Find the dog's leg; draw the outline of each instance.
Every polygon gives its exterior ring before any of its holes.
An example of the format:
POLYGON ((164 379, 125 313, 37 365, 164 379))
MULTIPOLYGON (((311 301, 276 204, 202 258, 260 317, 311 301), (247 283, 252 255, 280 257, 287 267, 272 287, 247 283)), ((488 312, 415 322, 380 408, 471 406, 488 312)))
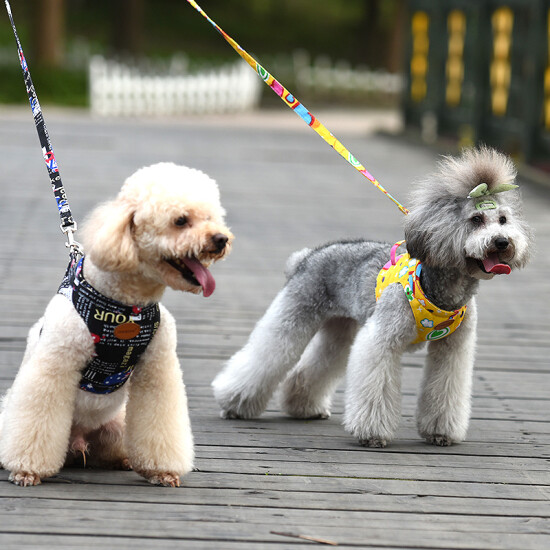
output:
POLYGON ((350 347, 357 332, 357 322, 349 318, 337 317, 327 320, 309 343, 298 363, 285 380, 282 387, 282 409, 291 416, 299 418, 329 418, 332 396, 340 377, 345 373, 350 347))
MULTIPOLYGON (((42 318, 32 326, 28 333, 25 351, 21 364, 21 366, 27 362, 38 342, 43 323, 43 318, 42 318)), ((9 395, 11 391, 11 387, 2 397, 0 401, 0 442, 2 437, 3 426, 6 406, 9 400, 9 395)), ((2 467, 1 461, 0 463, 0 467, 2 467)))
POLYGON ((93 342, 85 326, 69 301, 59 295, 52 299, 46 311, 39 340, 34 342, 34 331, 30 333, 29 345, 31 349, 27 353, 4 404, 2 436, 0 440, 0 461, 6 469, 11 471, 10 480, 20 486, 37 485, 44 478, 56 474, 63 465, 68 446, 75 400, 82 369, 93 352, 93 342))
POLYGON ((165 308, 161 306, 161 323, 152 341, 140 360, 130 380, 129 398, 126 409, 126 428, 124 441, 131 467, 153 484, 176 487, 180 485, 180 477, 189 472, 193 466, 193 442, 187 404, 187 400, 180 367, 176 352, 176 327, 174 319, 165 308))
POLYGON ((392 285, 386 289, 377 304, 373 315, 359 331, 350 352, 345 400, 344 427, 356 437, 362 445, 373 447, 384 447, 392 440, 400 422, 401 400, 401 374, 400 361, 402 354, 414 336, 415 330, 414 318, 400 285, 392 285))
POLYGON ((215 379, 212 384, 215 397, 222 409, 222 418, 252 418, 262 413, 275 389, 290 369, 295 365, 321 323, 317 314, 309 312, 297 301, 296 296, 287 286, 276 297, 264 315, 257 323, 246 345, 229 360, 224 369, 215 379))
POLYGON ((445 446, 464 440, 468 428, 471 405, 471 392, 476 336, 477 313, 475 299, 472 299, 468 306, 467 313, 460 327, 452 334, 441 340, 429 342, 428 351, 421 393, 418 404, 417 417, 418 432, 429 442, 436 445, 445 446))

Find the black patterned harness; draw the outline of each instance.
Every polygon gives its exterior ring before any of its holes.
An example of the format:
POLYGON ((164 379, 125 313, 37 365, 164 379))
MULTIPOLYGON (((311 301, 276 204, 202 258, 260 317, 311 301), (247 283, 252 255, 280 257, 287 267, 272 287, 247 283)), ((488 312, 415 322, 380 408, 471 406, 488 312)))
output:
POLYGON ((158 303, 146 307, 130 306, 106 297, 93 288, 85 279, 83 275, 84 256, 71 255, 71 261, 57 293, 68 298, 86 324, 94 341, 95 353, 84 369, 80 383, 80 388, 86 391, 101 394, 110 393, 120 388, 129 378, 139 359, 151 341, 160 323, 160 309, 158 303))

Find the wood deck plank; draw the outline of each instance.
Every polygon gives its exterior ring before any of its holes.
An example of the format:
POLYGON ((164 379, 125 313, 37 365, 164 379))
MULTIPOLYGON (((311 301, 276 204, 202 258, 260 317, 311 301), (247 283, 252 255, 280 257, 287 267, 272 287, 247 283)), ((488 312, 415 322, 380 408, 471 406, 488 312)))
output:
MULTIPOLYGON (((363 449, 342 429, 343 389, 335 395, 332 418, 324 421, 298 421, 283 416, 274 398, 261 418, 249 421, 222 421, 209 384, 228 357, 242 346, 255 323, 284 283, 283 268, 287 256, 296 249, 342 238, 366 237, 393 242, 401 238, 402 213, 305 129, 271 130, 259 126, 229 125, 211 120, 145 121, 100 121, 79 113, 58 112, 48 117, 48 125, 73 212, 79 222, 96 202, 115 194, 125 177, 141 166, 166 159, 202 169, 217 179, 236 241, 231 257, 212 268, 218 287, 210 299, 167 292, 164 301, 178 322, 178 354, 182 362, 196 444, 197 470, 185 477, 181 490, 151 487, 135 473, 69 468, 35 488, 21 488, 8 483, 6 471, 0 471, 0 548, 38 548, 181 548, 279 550, 315 545, 297 535, 336 541, 339 548, 546 550, 550 545, 550 326, 549 257, 539 253, 527 270, 481 284, 479 295, 480 316, 471 423, 466 443, 443 449, 425 445, 416 432, 414 416, 424 354, 407 354, 403 360, 403 415, 396 441, 387 450, 363 449)), ((0 111, 0 145, 4 153, 0 230, 0 393, 9 387, 22 357, 28 328, 40 315, 60 282, 68 258, 29 112, 0 111)), ((435 153, 383 135, 345 138, 346 146, 406 205, 411 182, 434 169, 435 153)), ((522 181, 526 214, 541 243, 550 237, 550 191, 522 181)))

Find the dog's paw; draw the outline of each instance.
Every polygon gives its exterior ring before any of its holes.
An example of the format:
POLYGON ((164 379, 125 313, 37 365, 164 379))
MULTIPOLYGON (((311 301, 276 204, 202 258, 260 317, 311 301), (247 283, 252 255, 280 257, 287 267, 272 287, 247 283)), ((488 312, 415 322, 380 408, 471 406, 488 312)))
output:
POLYGON ((225 419, 241 419, 244 417, 240 415, 235 411, 233 410, 223 410, 223 408, 220 412, 220 418, 225 419))
MULTIPOLYGON (((222 418, 233 418, 250 419, 260 416, 265 409, 269 398, 271 394, 271 389, 268 385, 263 386, 253 387, 248 380, 239 380, 240 376, 235 376, 238 380, 234 380, 224 371, 217 376, 212 383, 213 390, 215 399, 222 411, 222 418)), ((239 367, 240 362, 233 367, 239 367)))
POLYGON ((123 458, 118 458, 111 460, 99 461, 98 463, 100 468, 124 471, 132 471, 133 468, 129 459, 125 457, 123 458))
POLYGON ((24 487, 31 486, 35 486, 41 484, 41 479, 39 475, 35 473, 27 472, 12 472, 8 479, 16 485, 24 487))
POLYGON ((434 434, 426 437, 426 441, 431 444, 438 446, 449 446, 453 445, 453 440, 450 436, 441 434, 434 434))
POLYGON ((122 459, 119 465, 119 469, 125 471, 129 471, 133 470, 129 459, 127 458, 123 458, 125 459, 122 459))
POLYGON ((140 474, 152 484, 157 485, 168 487, 180 487, 180 478, 178 474, 167 472, 140 472, 140 474))
POLYGON ((298 402, 294 400, 284 399, 282 400, 281 407, 285 413, 294 418, 311 420, 322 419, 328 419, 331 415, 330 406, 325 406, 321 404, 313 404, 305 402, 298 402))
POLYGON ((381 425, 381 423, 367 422, 358 422, 356 418, 347 416, 344 421, 344 425, 347 431, 358 440, 360 445, 371 448, 384 448, 388 446, 393 439, 395 429, 393 426, 381 425))
POLYGON ((328 419, 331 415, 331 398, 330 394, 316 392, 311 381, 302 373, 298 372, 292 372, 282 384, 280 395, 280 408, 288 415, 294 418, 313 420, 316 419, 328 419))
POLYGON ((329 409, 325 409, 320 411, 308 414, 308 415, 303 417, 304 419, 315 420, 317 419, 322 420, 329 419, 331 416, 331 412, 329 409))
POLYGON ((260 416, 265 408, 265 403, 263 399, 255 398, 244 398, 240 395, 231 399, 223 400, 218 400, 221 410, 220 417, 226 419, 251 419, 260 416))
POLYGON ((387 447, 388 443, 389 442, 385 439, 376 437, 372 437, 364 439, 359 439, 360 446, 361 445, 366 447, 375 448, 383 448, 387 447))
POLYGON ((323 410, 314 410, 298 411, 300 412, 295 411, 289 412, 291 411, 284 411, 292 417, 298 419, 309 420, 324 420, 330 418, 331 414, 330 409, 325 409, 323 410))
POLYGON ((148 470, 144 469, 134 468, 134 471, 146 479, 150 484, 171 487, 180 487, 180 476, 176 473, 164 471, 154 470, 148 470))

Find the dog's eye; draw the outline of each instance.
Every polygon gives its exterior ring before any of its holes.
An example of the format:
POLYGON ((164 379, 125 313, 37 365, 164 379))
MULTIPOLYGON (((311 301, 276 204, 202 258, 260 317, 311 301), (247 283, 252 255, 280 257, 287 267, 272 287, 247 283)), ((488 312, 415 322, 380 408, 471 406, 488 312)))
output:
POLYGON ((483 222, 483 217, 479 215, 476 215, 471 218, 471 222, 475 225, 478 226, 482 224, 483 222))
POLYGON ((507 220, 505 216, 500 216, 499 221, 500 224, 502 225, 506 224, 507 220))
POLYGON ((186 216, 182 216, 178 218, 174 221, 174 223, 175 225, 181 227, 185 226, 188 222, 188 220, 186 216))

